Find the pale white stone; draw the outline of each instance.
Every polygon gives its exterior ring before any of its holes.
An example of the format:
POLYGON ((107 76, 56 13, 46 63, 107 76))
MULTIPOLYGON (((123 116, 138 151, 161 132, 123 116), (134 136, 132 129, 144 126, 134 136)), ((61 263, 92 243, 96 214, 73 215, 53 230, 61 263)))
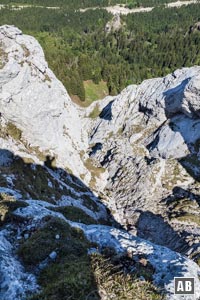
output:
POLYGON ((57 256, 57 253, 54 251, 50 253, 49 256, 52 260, 55 260, 57 256))
POLYGON ((86 150, 87 144, 87 134, 82 126, 82 119, 79 113, 79 109, 70 99, 63 85, 57 80, 55 76, 48 68, 42 48, 34 38, 23 34, 16 28, 12 26, 0 26, 0 32, 4 50, 7 54, 8 60, 4 68, 0 70, 0 111, 6 120, 13 123, 23 131, 23 138, 32 146, 39 147, 41 152, 46 152, 57 158, 57 165, 63 167, 68 167, 73 170, 74 175, 86 174, 86 181, 90 180, 89 173, 85 167, 78 152, 86 150))
POLYGON ((7 233, 6 230, 0 231, 0 299, 5 300, 14 300, 12 299, 20 300, 25 298, 27 292, 36 292, 38 286, 36 282, 36 279, 34 275, 26 272, 21 264, 13 254, 14 250, 10 242, 8 241, 7 237, 8 231, 7 233))

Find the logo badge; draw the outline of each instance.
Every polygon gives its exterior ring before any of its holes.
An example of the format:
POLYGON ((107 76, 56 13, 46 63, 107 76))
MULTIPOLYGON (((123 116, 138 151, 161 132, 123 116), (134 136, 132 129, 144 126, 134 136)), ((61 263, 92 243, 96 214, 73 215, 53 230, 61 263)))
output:
POLYGON ((194 278, 180 277, 175 277, 174 280, 174 294, 185 295, 194 295, 194 278))

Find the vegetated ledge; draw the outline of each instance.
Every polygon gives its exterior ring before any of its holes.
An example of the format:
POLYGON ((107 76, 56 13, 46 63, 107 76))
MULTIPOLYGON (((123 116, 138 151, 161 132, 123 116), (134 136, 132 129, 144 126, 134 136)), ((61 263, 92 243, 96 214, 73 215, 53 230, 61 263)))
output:
MULTIPOLYGON (((100 299, 101 295, 105 294, 109 296, 115 295, 116 299, 134 299, 135 295, 141 294, 141 300, 146 299, 158 300, 165 299, 159 294, 159 290, 151 283, 154 269, 141 254, 139 261, 134 261, 126 254, 118 254, 113 249, 108 246, 102 246, 87 239, 84 231, 81 227, 86 225, 69 221, 65 219, 67 208, 65 210, 63 215, 58 207, 59 213, 48 210, 54 205, 43 202, 38 200, 22 201, 16 201, 14 197, 3 193, 1 196, 0 207, 1 221, 0 225, 2 229, 9 224, 8 228, 12 228, 12 232, 6 234, 10 240, 17 239, 15 243, 18 255, 25 268, 24 279, 26 284, 25 278, 26 274, 31 274, 32 282, 38 290, 34 292, 32 284, 30 289, 24 291, 29 299, 58 299, 68 297, 74 300, 96 299, 100 299), (36 276, 40 289, 34 282, 36 276), (12 235, 16 231, 18 232, 17 236, 12 235), (143 275, 143 282, 139 279, 143 275)), ((95 224, 96 221, 86 217, 86 215, 82 215, 85 219, 85 223, 95 224)), ((12 296, 16 299, 20 299, 15 293, 15 286, 11 285, 12 296)), ((74 216, 71 216, 76 219, 76 208, 73 207, 74 216)), ((22 284, 16 278, 19 287, 22 284)), ((81 218, 79 209, 77 217, 81 218)), ((8 270, 4 270, 10 274, 9 265, 8 270)))
POLYGON ((130 299, 134 299, 134 293, 141 290, 141 299, 175 299, 173 293, 174 283, 174 277, 183 274, 188 277, 194 277, 197 287, 196 292, 196 296, 200 297, 200 288, 198 275, 200 271, 200 268, 192 261, 183 256, 164 247, 155 245, 142 239, 133 236, 122 230, 107 226, 101 225, 86 225, 82 223, 72 222, 66 219, 61 213, 49 211, 48 207, 43 207, 40 205, 34 206, 35 201, 31 200, 28 207, 17 209, 15 213, 17 216, 30 217, 33 211, 32 222, 39 222, 40 225, 34 233, 27 239, 22 239, 18 252, 20 256, 23 260, 29 272, 43 269, 39 273, 39 283, 43 289, 39 295, 33 296, 33 299, 54 299, 52 295, 62 297, 71 295, 72 299, 79 299, 83 300, 91 293, 94 297, 94 291, 98 291, 94 299, 99 299, 101 292, 109 296, 109 293, 116 295, 116 299, 120 295, 119 299, 126 299, 128 292, 126 288, 131 287, 130 299), (104 260, 107 249, 108 249, 106 265, 108 262, 107 276, 111 280, 113 288, 102 279, 102 270, 104 270, 104 260), (123 279, 125 281, 125 290, 116 289, 116 285, 123 279), (136 281, 137 276, 140 276, 140 282, 136 281), (150 284, 152 283, 159 288, 158 290, 150 284), (55 252, 52 258, 48 255, 55 252), (55 274, 61 274, 55 279, 55 274), (100 284, 95 287, 94 282, 100 284), (92 253, 92 257, 87 255, 92 253), (119 267, 122 263, 123 268, 119 267), (81 281, 80 285, 76 284, 81 281), (120 274, 116 270, 120 270, 120 274), (96 263, 98 267, 96 270, 96 263))
POLYGON ((89 242, 81 229, 71 227, 64 221, 54 217, 46 217, 45 225, 32 235, 30 239, 21 244, 18 252, 23 261, 28 269, 39 264, 42 269, 40 273, 38 282, 42 288, 42 291, 32 296, 31 299, 60 299, 69 298, 73 300, 83 300, 88 299, 99 300, 104 294, 108 297, 115 297, 115 299, 135 299, 136 295, 142 295, 137 299, 155 299, 159 300, 164 299, 150 282, 154 270, 150 264, 141 256, 138 262, 135 262, 126 255, 119 255, 111 248, 106 247, 99 253, 97 244, 89 242), (56 249, 58 256, 44 267, 41 267, 49 253, 56 249), (143 275, 144 280, 142 281, 138 278, 143 275), (54 238, 59 235, 59 239, 54 238), (130 271, 134 268, 134 272, 130 271))

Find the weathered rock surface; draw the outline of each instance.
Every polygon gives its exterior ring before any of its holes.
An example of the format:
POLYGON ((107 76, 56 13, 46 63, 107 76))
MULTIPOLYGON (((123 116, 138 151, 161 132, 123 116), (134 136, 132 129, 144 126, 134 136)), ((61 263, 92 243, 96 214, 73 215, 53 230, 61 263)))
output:
POLYGON ((99 117, 91 122, 90 141, 91 148, 90 155, 94 162, 106 168, 109 173, 107 184, 104 191, 108 198, 111 210, 118 222, 124 225, 133 232, 154 242, 184 253, 188 251, 197 253, 197 246, 193 247, 186 242, 193 236, 199 237, 200 231, 199 219, 200 215, 200 184, 199 158, 200 124, 199 114, 200 104, 200 87, 199 82, 200 66, 178 70, 164 78, 158 78, 144 81, 140 86, 128 86, 120 95, 95 103, 99 106, 100 112, 99 117))
MULTIPOLYGON (((29 147, 38 148, 41 152, 49 154, 55 157, 58 166, 64 166, 70 168, 75 175, 88 174, 80 157, 81 150, 84 151, 87 145, 87 137, 84 131, 77 107, 72 103, 65 89, 49 68, 44 58, 44 54, 42 48, 34 38, 29 36, 23 35, 19 29, 11 26, 2 26, 0 29, 0 36, 1 46, 7 58, 3 68, 0 71, 0 106, 1 118, 15 125, 18 129, 22 131, 22 139, 29 147)), ((90 179, 86 177, 86 181, 90 179)))
POLYGON ((0 44, 2 59, 0 66, 0 124, 1 128, 0 141, 0 193, 2 199, 13 197, 24 202, 12 213, 25 221, 15 236, 7 226, 7 230, 11 235, 10 241, 5 240, 4 234, 0 234, 0 256, 5 257, 1 264, 7 264, 8 272, 2 267, 2 299, 21 299, 26 298, 27 293, 37 288, 34 276, 25 272, 12 252, 21 238, 30 237, 32 228, 37 228, 44 218, 50 216, 60 218, 73 226, 81 228, 90 240, 98 243, 100 248, 104 246, 114 247, 117 252, 131 251, 134 259, 139 254, 147 255, 149 260, 155 269, 154 281, 156 285, 165 289, 168 299, 176 299, 173 294, 173 276, 195 277, 196 285, 195 299, 199 299, 200 293, 198 276, 200 269, 190 258, 198 259, 200 251, 200 193, 199 189, 200 173, 200 101, 200 86, 199 82, 200 66, 178 70, 164 78, 147 80, 138 86, 128 86, 120 95, 95 102, 87 110, 82 110, 72 103, 62 84, 58 81, 47 65, 41 48, 34 38, 24 35, 17 28, 3 25, 0 29, 0 44), (105 207, 96 196, 98 191, 106 205, 111 211, 117 221, 130 231, 129 233, 112 227, 95 224, 108 219, 105 207), (69 220, 63 212, 63 208, 70 207, 82 213, 80 218, 90 217, 92 225, 80 221, 76 222, 69 220), (89 115, 97 105, 100 113, 96 119, 90 119, 89 115), (16 284, 9 286, 13 279, 17 269, 16 284), (56 167, 52 165, 51 157, 56 157, 56 167), (89 182, 95 193, 94 194, 85 184, 89 182), (10 264, 6 259, 13 256, 10 264), (70 168, 74 176, 68 174, 70 168), (17 266, 16 270, 12 267, 12 263, 17 266), (28 289, 29 277, 31 281, 28 289))
MULTIPOLYGON (((195 287, 196 285, 195 296, 197 300, 200 295, 200 287, 199 282, 200 268, 193 262, 187 258, 167 248, 155 245, 138 237, 135 237, 122 230, 116 229, 108 226, 96 225, 86 225, 79 223, 71 222, 62 216, 59 216, 74 227, 82 228, 86 236, 90 241, 99 244, 99 250, 108 247, 114 248, 117 253, 122 254, 130 253, 129 254, 134 261, 141 255, 145 255, 146 258, 155 270, 153 277, 154 281, 154 284, 162 289, 166 292, 166 299, 172 300, 181 299, 181 297, 174 296, 174 277, 179 277, 183 276, 188 277, 195 277, 195 287)), ((15 214, 22 216, 27 216, 33 209, 35 210, 34 215, 37 216, 34 220, 42 219, 42 217, 49 214, 48 207, 43 202, 43 210, 40 210, 40 208, 36 201, 31 201, 29 207, 17 210, 15 214)), ((193 296, 189 296, 184 298, 187 300, 194 300, 193 296)))
MULTIPOLYGON (((110 246, 114 248, 118 253, 125 253, 128 251, 132 256, 133 261, 138 256, 142 254, 146 256, 147 259, 152 265, 155 269, 154 280, 155 285, 156 285, 167 290, 166 299, 173 300, 183 299, 181 294, 181 296, 174 295, 174 277, 194 277, 196 289, 195 291, 195 300, 200 296, 199 273, 199 269, 197 265, 193 262, 185 257, 164 247, 154 245, 146 241, 128 234, 128 233, 116 229, 112 229, 105 226, 97 227, 99 226, 88 226, 85 230, 86 236, 91 240, 96 242, 105 247, 110 246)), ((193 300, 194 296, 192 295, 183 296, 185 300, 193 300)))
POLYGON ((0 293, 0 297, 2 300, 13 299, 20 300, 25 299, 27 292, 32 293, 30 292, 36 291, 38 287, 35 276, 29 273, 25 272, 23 267, 14 254, 13 248, 11 244, 7 239, 8 232, 5 230, 0 231, 0 288, 1 286, 0 293))

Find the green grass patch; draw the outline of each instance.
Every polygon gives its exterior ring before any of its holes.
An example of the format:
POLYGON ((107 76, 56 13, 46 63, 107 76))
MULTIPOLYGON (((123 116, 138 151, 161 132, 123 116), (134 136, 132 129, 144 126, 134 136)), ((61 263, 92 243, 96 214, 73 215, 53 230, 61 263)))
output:
POLYGON ((105 168, 101 167, 98 167, 93 164, 91 160, 92 159, 87 159, 84 163, 86 167, 93 175, 98 177, 99 176, 103 173, 105 172, 105 168))
POLYGON ((96 224, 99 223, 94 219, 88 215, 81 209, 77 207, 71 206, 64 206, 66 207, 52 208, 51 209, 51 210, 62 213, 66 218, 72 221, 87 224, 85 225, 96 224))
POLYGON ((94 101, 97 100, 102 99, 108 95, 109 95, 107 84, 106 82, 102 81, 99 82, 99 84, 95 84, 92 80, 86 80, 88 81, 84 81, 84 85, 86 98, 85 103, 84 105, 88 106, 89 105, 94 101))
POLYGON ((171 208, 172 212, 176 211, 185 210, 186 212, 190 209, 195 209, 195 211, 198 205, 196 201, 194 200, 189 199, 187 198, 183 198, 177 199, 175 198, 171 204, 171 208))
POLYGON ((40 151, 40 148, 35 146, 31 146, 25 141, 23 141, 25 145, 27 150, 28 150, 28 152, 32 154, 33 152, 39 160, 44 162, 45 161, 48 154, 44 152, 40 151))
POLYGON ((195 224, 199 226, 200 226, 200 221, 199 214, 196 215, 191 213, 185 213, 187 212, 183 213, 182 214, 175 217, 171 218, 171 220, 176 220, 180 222, 194 223, 195 224))
POLYGON ((0 196, 0 227, 5 224, 9 222, 17 222, 23 219, 23 218, 14 215, 13 213, 16 209, 20 207, 25 207, 29 205, 25 203, 26 202, 16 200, 14 197, 4 193, 1 193, 0 196))
POLYGON ((180 162, 184 167, 190 176, 192 176, 195 180, 200 181, 200 160, 198 158, 197 154, 191 154, 180 160, 180 162))
POLYGON ((87 159, 84 163, 85 167, 90 171, 91 175, 90 186, 91 188, 95 188, 96 184, 96 178, 100 177, 102 173, 103 174, 105 172, 105 168, 101 167, 98 167, 93 164, 91 160, 92 159, 87 159))
POLYGON ((139 300, 160 300, 164 298, 151 282, 154 271, 153 267, 149 263, 146 259, 141 257, 140 261, 136 263, 130 258, 125 255, 121 256, 116 254, 112 251, 108 251, 108 253, 100 255, 101 254, 95 254, 91 256, 91 261, 92 267, 96 282, 97 282, 98 290, 101 291, 102 295, 106 295, 105 299, 130 300, 136 299, 139 300), (137 278, 141 276, 145 277, 145 281, 142 281, 137 278), (134 272, 130 270, 134 267, 134 272))
POLYGON ((33 300, 52 300, 59 299, 82 300, 101 300, 103 293, 108 299, 129 300, 135 299, 142 300, 159 300, 164 299, 159 292, 150 282, 154 273, 154 269, 145 257, 140 256, 139 261, 134 261, 126 255, 117 255, 114 250, 108 248, 104 249, 102 254, 93 254, 89 256, 87 253, 88 248, 97 246, 91 244, 85 237, 82 231, 71 227, 61 219, 53 217, 46 217, 44 226, 40 228, 27 240, 23 240, 19 248, 18 253, 25 265, 27 269, 33 268, 45 259, 53 251, 57 251, 57 256, 55 260, 49 263, 47 267, 40 271, 38 282, 41 287, 41 292, 30 297, 33 300), (137 278, 142 275, 146 281, 142 281, 137 278), (58 234, 60 235, 60 239, 54 238, 58 234), (134 271, 130 270, 134 267, 134 271))
POLYGON ((100 114, 101 111, 100 110, 98 105, 95 105, 94 109, 93 109, 89 115, 89 118, 97 118, 100 114))
POLYGON ((89 246, 89 242, 85 238, 82 231, 78 229, 72 228, 64 221, 58 218, 54 217, 47 217, 44 219, 45 223, 43 227, 38 229, 30 238, 22 243, 19 248, 18 253, 21 258, 26 266, 35 266, 44 260, 52 251, 57 250, 58 256, 60 258, 63 256, 69 256, 71 257, 85 253, 85 249, 89 246), (56 235, 60 235, 60 239, 56 239, 56 235))
POLYGON ((30 238, 22 243, 19 249, 18 253, 26 266, 28 268, 35 266, 45 259, 52 251, 56 251, 58 255, 55 261, 50 263, 45 269, 41 271, 38 281, 42 289, 40 293, 31 297, 31 299, 50 300, 61 299, 80 300, 91 299, 95 300, 100 299, 96 290, 96 286, 93 275, 89 256, 87 254, 87 250, 91 245, 84 236, 83 232, 78 229, 72 228, 62 220, 50 217, 42 228, 38 229, 30 238), (58 240, 54 237, 58 234, 60 235, 60 239, 58 240))
POLYGON ((22 136, 22 131, 18 128, 13 123, 9 122, 4 126, 0 126, 0 136, 3 138, 8 138, 6 137, 10 136, 17 141, 20 141, 22 136))
POLYGON ((84 195, 82 196, 83 204, 83 205, 87 207, 89 209, 95 212, 99 211, 99 208, 95 201, 93 201, 89 195, 84 195))
POLYGON ((4 51, 0 42, 0 68, 1 70, 4 66, 7 60, 7 55, 4 51))
MULTIPOLYGON (((61 190, 58 182, 53 178, 51 176, 46 169, 42 166, 38 165, 34 165, 34 169, 32 164, 25 162, 21 157, 15 157, 12 163, 8 166, 0 166, 0 172, 6 176, 10 175, 14 175, 13 184, 14 182, 15 189, 21 193, 23 198, 27 200, 30 196, 33 199, 37 199, 45 201, 52 203, 55 203, 55 201, 60 199, 62 195, 68 195, 73 197, 72 192, 65 187, 61 190), (48 184, 51 183, 51 185, 48 184)), ((2 186, 7 187, 7 182, 2 179, 5 179, 0 177, 0 182, 2 182, 2 186)))
POLYGON ((13 124, 14 123, 8 122, 7 126, 7 130, 8 136, 9 134, 12 138, 16 140, 20 140, 22 136, 22 131, 13 124))

